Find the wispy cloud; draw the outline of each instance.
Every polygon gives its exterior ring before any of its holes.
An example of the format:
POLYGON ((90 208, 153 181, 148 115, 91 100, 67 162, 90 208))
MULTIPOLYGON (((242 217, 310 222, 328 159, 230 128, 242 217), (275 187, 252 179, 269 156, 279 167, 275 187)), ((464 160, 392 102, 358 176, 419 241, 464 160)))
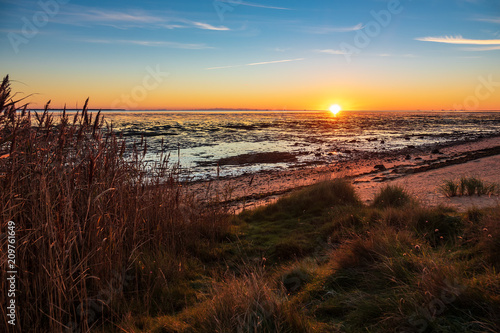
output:
POLYGON ((284 7, 280 7, 267 5, 257 4, 259 3, 253 3, 249 2, 241 1, 236 2, 235 0, 216 0, 216 1, 230 4, 234 6, 236 5, 240 5, 252 7, 263 8, 267 9, 286 10, 292 10, 292 9, 284 7))
POLYGON ((189 26, 177 24, 162 24, 159 26, 167 29, 176 29, 185 28, 189 28, 189 26))
POLYGON ((251 63, 243 65, 237 65, 223 66, 206 68, 206 70, 210 70, 221 69, 231 68, 247 66, 255 66, 272 64, 281 63, 292 62, 305 60, 305 58, 299 58, 295 59, 289 59, 272 61, 262 62, 251 63))
POLYGON ((74 14, 82 19, 86 21, 123 22, 130 22, 135 23, 139 22, 144 23, 154 23, 161 22, 164 20, 160 17, 154 16, 138 12, 132 12, 128 13, 115 11, 105 11, 90 9, 87 12, 75 13, 74 14))
POLYGON ((299 58, 297 59, 290 59, 284 60, 272 61, 264 62, 252 63, 245 65, 248 66, 266 65, 268 64, 281 63, 288 62, 301 61, 305 59, 303 58, 299 58))
POLYGON ((500 17, 498 18, 480 18, 475 20, 475 21, 486 22, 496 24, 500 24, 500 17))
POLYGON ((500 39, 490 39, 486 40, 472 39, 465 39, 461 36, 445 36, 443 37, 423 37, 415 38, 415 40, 429 42, 445 43, 449 44, 472 45, 500 45, 500 39))
POLYGON ((500 50, 500 46, 491 46, 487 47, 474 47, 464 48, 461 50, 470 51, 487 51, 500 50))
POLYGON ((134 10, 128 11, 101 10, 75 5, 74 5, 67 8, 67 11, 60 16, 58 23, 73 25, 98 25, 114 27, 118 29, 141 28, 164 28, 168 29, 195 28, 204 30, 221 31, 228 31, 232 29, 225 26, 215 26, 205 22, 195 21, 165 12, 163 16, 155 13, 144 11, 138 11, 134 10))
POLYGON ((318 50, 314 50, 314 52, 329 54, 334 55, 343 55, 347 54, 346 52, 341 50, 327 49, 322 49, 318 50))
POLYGON ((360 23, 353 26, 341 27, 316 27, 306 28, 306 31, 316 34, 326 34, 338 32, 349 32, 361 30, 365 27, 362 23, 360 23))
POLYGON ((211 47, 204 44, 191 44, 174 42, 166 41, 159 41, 137 40, 120 40, 98 39, 85 39, 81 42, 95 43, 110 44, 129 44, 145 46, 152 47, 164 47, 180 49, 187 49, 194 50, 205 49, 209 49, 213 47, 211 47))
POLYGON ((192 22, 192 23, 194 26, 204 30, 209 30, 222 31, 226 31, 230 30, 228 27, 222 26, 217 27, 206 23, 198 22, 192 22))

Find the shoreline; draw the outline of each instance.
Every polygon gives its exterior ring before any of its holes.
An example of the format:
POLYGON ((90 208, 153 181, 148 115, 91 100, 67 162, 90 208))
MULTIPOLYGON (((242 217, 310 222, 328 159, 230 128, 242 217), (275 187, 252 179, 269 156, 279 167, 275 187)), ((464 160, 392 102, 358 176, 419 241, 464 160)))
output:
POLYGON ((288 170, 267 171, 233 177, 220 178, 217 180, 201 181, 189 184, 188 188, 193 191, 196 196, 208 199, 217 196, 221 202, 229 206, 235 213, 271 203, 287 193, 321 181, 339 177, 350 178, 364 203, 368 203, 383 185, 401 185, 422 201, 431 206, 449 205, 459 210, 464 210, 470 207, 482 207, 500 204, 499 196, 463 197, 448 198, 438 192, 437 187, 446 179, 454 179, 466 175, 478 176, 488 182, 500 182, 500 167, 500 135, 467 142, 450 143, 428 147, 406 148, 396 152, 371 153, 349 161, 341 161, 325 165, 288 170))

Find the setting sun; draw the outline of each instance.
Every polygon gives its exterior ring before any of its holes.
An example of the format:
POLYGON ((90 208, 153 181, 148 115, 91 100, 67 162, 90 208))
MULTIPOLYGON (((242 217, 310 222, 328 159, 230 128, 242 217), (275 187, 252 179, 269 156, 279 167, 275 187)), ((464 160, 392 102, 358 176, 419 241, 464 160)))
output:
POLYGON ((340 105, 336 104, 335 104, 329 107, 331 108, 329 108, 330 112, 334 115, 337 115, 342 109, 340 105))

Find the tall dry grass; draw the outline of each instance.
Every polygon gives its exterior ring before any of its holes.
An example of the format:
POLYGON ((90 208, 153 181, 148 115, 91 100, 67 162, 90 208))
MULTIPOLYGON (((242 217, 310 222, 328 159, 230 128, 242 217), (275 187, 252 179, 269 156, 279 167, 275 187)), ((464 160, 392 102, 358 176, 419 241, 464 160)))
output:
MULTIPOLYGON (((159 286, 165 288, 181 274, 183 259, 198 252, 198 244, 217 241, 227 232, 228 220, 221 208, 196 201, 177 181, 175 165, 169 164, 168 156, 162 156, 153 166, 144 161, 147 146, 144 141, 136 143, 131 149, 104 121, 100 113, 93 115, 87 110, 87 102, 80 112, 56 116, 48 110, 49 103, 43 112, 29 112, 26 107, 18 108, 12 96, 9 80, 6 76, 0 87, 0 233, 6 233, 7 221, 15 221, 17 238, 17 293, 16 298, 18 321, 15 327, 7 326, 6 307, 0 307, 0 330, 13 329, 24 332, 88 331, 106 321, 115 319, 131 309, 126 304, 138 304, 146 314, 159 286), (155 256, 159 252, 165 258, 153 276, 140 268, 145 266, 139 262, 155 256)), ((0 282, 0 299, 7 299, 6 271, 2 268, 0 282)), ((0 240, 2 263, 6 262, 6 237, 0 240)))

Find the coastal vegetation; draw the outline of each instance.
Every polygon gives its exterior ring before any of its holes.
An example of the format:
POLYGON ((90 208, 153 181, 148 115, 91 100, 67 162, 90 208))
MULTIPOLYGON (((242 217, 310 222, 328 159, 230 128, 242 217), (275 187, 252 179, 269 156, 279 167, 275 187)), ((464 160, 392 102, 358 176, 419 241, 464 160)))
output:
POLYGON ((498 195, 500 192, 500 188, 498 184, 485 182, 479 178, 471 176, 471 177, 464 176, 457 180, 451 179, 444 180, 440 187, 441 192, 448 197, 463 196, 471 196, 475 195, 479 196, 484 195, 498 195))
MULTIPOLYGON (((445 206, 424 207, 403 188, 387 186, 374 197, 371 206, 362 202, 351 184, 345 179, 327 180, 292 193, 272 204, 233 215, 220 201, 195 198, 179 179, 176 167, 165 155, 152 165, 145 162, 146 142, 125 143, 99 113, 93 115, 84 107, 81 112, 56 116, 46 107, 44 112, 33 113, 12 98, 9 82, 5 77, 0 88, 0 175, 1 233, 6 234, 7 220, 15 223, 17 237, 16 262, 18 274, 17 301, 20 306, 16 328, 23 332, 333 332, 496 332, 500 330, 500 208, 470 209, 461 213, 445 206)), ((1 270, 0 299, 6 299, 6 270, 1 270)), ((6 238, 0 239, 2 262, 6 259, 6 238)), ((6 308, 2 306, 0 327, 7 327, 6 308)))

